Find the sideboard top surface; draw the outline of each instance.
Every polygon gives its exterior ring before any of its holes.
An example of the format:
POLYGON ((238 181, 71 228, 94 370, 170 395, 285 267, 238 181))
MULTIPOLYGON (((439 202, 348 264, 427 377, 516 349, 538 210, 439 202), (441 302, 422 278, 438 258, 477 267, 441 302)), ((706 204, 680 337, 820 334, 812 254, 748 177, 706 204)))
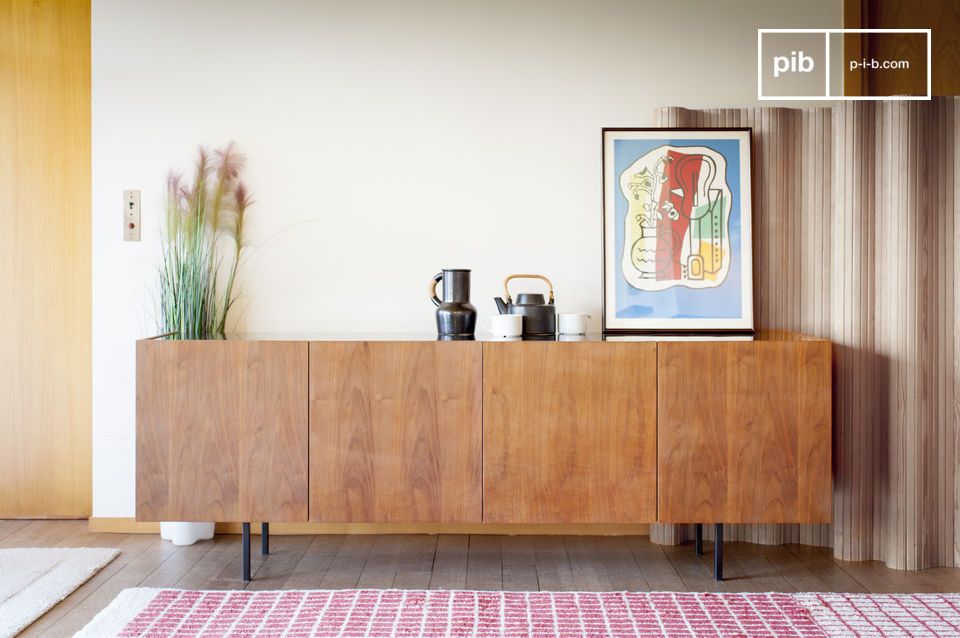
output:
MULTIPOLYGON (((467 342, 471 341, 488 343, 543 342, 571 343, 582 342, 713 342, 736 341, 775 342, 810 341, 827 341, 816 337, 795 332, 776 330, 765 330, 750 334, 661 334, 657 333, 637 334, 611 334, 591 333, 584 335, 561 335, 551 339, 502 338, 479 332, 473 339, 456 339, 451 341, 467 342)), ((438 341, 438 337, 431 333, 361 333, 244 333, 228 336, 227 340, 238 341, 283 341, 358 342, 427 342, 438 341)), ((142 340, 168 340, 163 335, 142 340)))

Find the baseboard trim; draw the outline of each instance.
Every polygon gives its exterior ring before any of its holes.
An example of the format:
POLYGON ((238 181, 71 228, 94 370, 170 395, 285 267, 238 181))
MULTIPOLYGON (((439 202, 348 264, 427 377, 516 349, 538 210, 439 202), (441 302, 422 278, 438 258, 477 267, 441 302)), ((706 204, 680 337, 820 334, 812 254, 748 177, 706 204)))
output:
POLYGON ((92 533, 130 533, 159 534, 159 523, 155 522, 139 522, 131 517, 90 517, 88 520, 88 530, 92 533))
MULTIPOLYGON (((614 536, 649 535, 650 524, 427 524, 389 524, 285 523, 271 523, 270 532, 279 535, 348 534, 491 534, 514 535, 609 535, 614 536)), ((159 534, 159 522, 140 522, 132 518, 91 517, 88 522, 89 531, 96 533, 134 533, 159 534)), ((216 532, 222 534, 240 534, 241 523, 216 523, 216 532)), ((259 523, 251 526, 254 533, 259 533, 259 523)))

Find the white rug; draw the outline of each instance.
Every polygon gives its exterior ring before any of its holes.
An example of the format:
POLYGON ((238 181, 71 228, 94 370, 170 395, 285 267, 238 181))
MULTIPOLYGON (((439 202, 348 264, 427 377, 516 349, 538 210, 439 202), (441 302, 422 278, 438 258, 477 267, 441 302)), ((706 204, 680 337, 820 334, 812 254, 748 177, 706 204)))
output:
POLYGON ((116 557, 120 550, 109 548, 12 548, 0 550, 0 638, 8 638, 14 636, 67 596, 116 557))

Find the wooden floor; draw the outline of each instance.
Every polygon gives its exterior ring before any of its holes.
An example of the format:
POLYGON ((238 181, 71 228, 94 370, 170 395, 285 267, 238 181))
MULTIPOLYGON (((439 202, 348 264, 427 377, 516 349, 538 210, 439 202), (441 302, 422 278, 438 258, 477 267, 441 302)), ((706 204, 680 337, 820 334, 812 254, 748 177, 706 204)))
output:
POLYGON ((0 521, 0 547, 46 547, 99 546, 120 548, 120 556, 24 632, 22 636, 71 636, 127 587, 169 587, 203 589, 362 588, 452 588, 526 590, 597 590, 929 592, 960 591, 960 569, 942 568, 918 572, 893 571, 878 563, 847 563, 833 559, 828 550, 797 545, 773 546, 725 543, 725 582, 713 581, 711 546, 705 542, 705 556, 695 557, 691 546, 667 547, 651 544, 647 537, 390 535, 271 536, 271 555, 259 556, 259 537, 254 537, 253 581, 247 585, 240 578, 240 536, 227 535, 180 549, 154 535, 88 533, 86 521, 0 521))

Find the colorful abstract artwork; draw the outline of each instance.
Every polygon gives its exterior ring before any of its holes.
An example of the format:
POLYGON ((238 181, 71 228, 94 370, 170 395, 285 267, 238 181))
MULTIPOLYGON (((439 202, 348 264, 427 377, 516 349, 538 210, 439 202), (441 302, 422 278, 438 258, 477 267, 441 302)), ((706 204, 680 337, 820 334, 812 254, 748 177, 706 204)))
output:
POLYGON ((649 330, 752 330, 752 279, 750 233, 750 129, 677 130, 673 129, 603 129, 604 177, 604 326, 605 332, 649 330))

